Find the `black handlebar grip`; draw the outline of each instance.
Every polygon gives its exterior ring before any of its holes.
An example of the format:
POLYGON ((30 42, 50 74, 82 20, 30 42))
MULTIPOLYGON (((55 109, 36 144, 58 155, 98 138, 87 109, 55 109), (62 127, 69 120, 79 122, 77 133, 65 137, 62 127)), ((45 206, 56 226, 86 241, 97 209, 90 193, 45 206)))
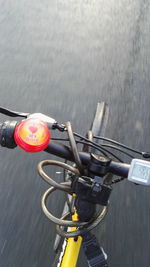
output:
POLYGON ((14 131, 16 126, 18 122, 16 121, 5 121, 4 123, 0 124, 0 145, 4 147, 10 148, 12 149, 16 147, 18 145, 15 143, 14 136, 14 131))

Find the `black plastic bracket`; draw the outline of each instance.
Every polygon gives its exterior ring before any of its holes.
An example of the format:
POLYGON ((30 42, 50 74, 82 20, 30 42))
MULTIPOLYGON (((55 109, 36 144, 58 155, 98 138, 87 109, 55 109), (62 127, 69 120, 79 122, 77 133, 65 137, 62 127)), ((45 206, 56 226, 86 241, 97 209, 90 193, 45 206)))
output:
POLYGON ((94 204, 98 204, 106 206, 108 203, 109 198, 112 190, 112 188, 110 185, 106 185, 101 182, 103 182, 103 178, 99 177, 95 177, 95 179, 90 179, 88 183, 88 177, 85 177, 86 179, 84 180, 84 176, 82 177, 80 179, 80 177, 76 180, 72 182, 72 190, 80 199, 94 204))

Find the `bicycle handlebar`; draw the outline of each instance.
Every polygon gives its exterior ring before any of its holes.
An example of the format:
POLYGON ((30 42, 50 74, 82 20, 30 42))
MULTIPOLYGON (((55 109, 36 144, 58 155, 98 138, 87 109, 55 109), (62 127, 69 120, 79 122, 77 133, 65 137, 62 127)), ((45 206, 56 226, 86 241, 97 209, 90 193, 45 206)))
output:
MULTIPOLYGON (((17 124, 17 121, 7 121, 1 124, 0 125, 0 145, 4 147, 10 148, 14 148, 18 145, 15 143, 14 136, 14 131, 17 124)), ((70 147, 60 143, 51 140, 48 146, 45 150, 47 152, 54 155, 70 161, 74 162, 74 157, 72 151, 70 147)), ((129 164, 112 161, 111 161, 109 165, 109 172, 115 175, 121 176, 125 178, 127 178, 130 166, 129 164)), ((90 165, 91 161, 91 154, 86 152, 79 152, 79 156, 83 165, 87 166, 88 167, 90 165)), ((94 173, 95 175, 100 176, 99 170, 95 170, 94 173)))
MULTIPOLYGON (((56 156, 63 158, 70 161, 74 162, 74 160, 73 155, 71 150, 68 146, 61 144, 57 142, 51 141, 45 151, 56 156)), ((121 176, 125 178, 127 178, 130 166, 130 164, 123 163, 112 161, 111 160, 109 168, 109 172, 110 172, 115 175, 121 176)), ((90 164, 91 160, 91 154, 89 153, 83 152, 79 152, 79 155, 81 160, 83 164, 87 166, 90 164)), ((97 173, 94 173, 99 176, 100 175, 97 171, 97 173)))
MULTIPOLYGON (((91 130, 90 135, 86 138, 74 132, 73 131, 70 121, 64 125, 56 123, 58 122, 53 119, 40 113, 32 113, 34 114, 16 112, 2 108, 0 108, 0 113, 13 117, 17 116, 25 118, 22 122, 12 121, 7 121, 1 124, 0 125, 0 145, 9 148, 14 148, 18 145, 24 150, 28 152, 39 152, 44 150, 46 152, 75 163, 75 169, 74 167, 62 162, 51 160, 45 160, 40 162, 37 167, 40 176, 51 186, 44 194, 42 198, 42 208, 46 216, 52 221, 58 225, 57 230, 59 234, 65 237, 75 237, 86 233, 97 226, 105 216, 107 210, 108 202, 112 189, 112 185, 128 177, 128 173, 131 169, 129 164, 124 163, 111 160, 107 155, 113 156, 113 158, 122 161, 117 156, 109 151, 103 146, 115 148, 122 152, 122 150, 115 146, 106 143, 102 145, 93 141, 94 138, 104 139, 110 143, 110 139, 93 135, 91 130), (76 197, 74 205, 76 209, 79 219, 78 223, 66 220, 68 213, 60 219, 57 218, 50 213, 46 206, 47 199, 51 193, 57 189, 64 191, 73 196, 75 193, 76 197), (67 174, 69 179, 62 183, 57 183, 49 176, 44 172, 43 167, 50 165, 55 165, 63 168, 69 171, 67 174), (57 138, 50 140, 50 134, 49 129, 63 131, 67 133, 68 137, 67 139, 59 139, 57 138), (68 227, 73 226, 79 228, 72 232, 65 232, 60 226, 64 226, 68 227), (98 204, 104 206, 101 212, 96 215, 96 205, 98 204), (78 142, 84 145, 83 150, 79 152, 77 146, 78 142), (70 141, 68 146, 55 140, 59 140, 70 141), (91 153, 89 147, 94 147, 94 151, 98 150, 102 153, 91 153), (122 176, 120 178, 113 180, 113 175, 122 176), (86 214, 82 211, 85 210, 86 214)), ((115 141, 111 140, 112 143, 117 144, 127 149, 127 147, 115 141)), ((144 154, 129 148, 129 150, 143 155, 144 154)), ((126 153, 129 157, 133 158, 133 156, 126 153)), ((145 157, 150 156, 146 152, 145 157)))

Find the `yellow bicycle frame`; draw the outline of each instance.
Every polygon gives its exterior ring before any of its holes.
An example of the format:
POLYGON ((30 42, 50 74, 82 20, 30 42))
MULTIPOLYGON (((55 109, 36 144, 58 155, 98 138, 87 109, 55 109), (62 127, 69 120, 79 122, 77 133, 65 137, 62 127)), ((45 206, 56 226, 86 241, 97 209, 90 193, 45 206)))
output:
MULTIPOLYGON (((64 251, 61 256, 62 256, 62 258, 61 262, 60 267, 74 267, 76 266, 79 254, 82 241, 82 237, 80 236, 76 237, 78 238, 71 238, 65 239, 64 244, 64 248, 63 246, 64 251)), ((73 222, 74 221, 78 221, 78 217, 76 212, 72 217, 73 222)), ((72 227, 67 229, 69 230, 67 231, 75 231, 76 229, 76 227, 72 227)))

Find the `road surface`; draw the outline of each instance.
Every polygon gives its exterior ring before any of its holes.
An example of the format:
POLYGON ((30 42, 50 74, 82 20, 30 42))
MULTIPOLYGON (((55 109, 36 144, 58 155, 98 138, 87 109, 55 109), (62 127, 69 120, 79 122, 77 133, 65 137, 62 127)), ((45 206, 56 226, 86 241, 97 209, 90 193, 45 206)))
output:
MULTIPOLYGON (((61 122, 72 121, 74 129, 83 135, 91 123, 97 101, 106 101, 110 108, 110 113, 106 136, 114 139, 144 151, 150 151, 150 23, 150 2, 146 0, 122 0, 116 1, 76 0, 29 0, 0 0, 0 105, 19 111, 30 112, 41 112, 50 115, 61 122)), ((51 266, 54 255, 52 250, 55 233, 55 226, 42 214, 40 206, 40 197, 47 186, 40 178, 36 172, 36 164, 43 159, 52 158, 44 152, 40 154, 31 155, 17 149, 13 151, 1 148, 0 153, 0 252, 0 267, 46 267, 51 266)), ((109 267, 149 267, 150 257, 149 251, 150 243, 150 188, 135 186, 126 182, 122 182, 115 187, 111 197, 109 213, 104 223, 97 230, 101 243, 108 255, 109 267)), ((57 215, 61 213, 63 195, 58 193, 50 202, 50 207, 57 215)), ((82 254, 78 267, 88 266, 82 254)), ((61 179, 52 168, 51 175, 61 179)), ((0 121, 7 120, 6 116, 0 115, 0 121)))

